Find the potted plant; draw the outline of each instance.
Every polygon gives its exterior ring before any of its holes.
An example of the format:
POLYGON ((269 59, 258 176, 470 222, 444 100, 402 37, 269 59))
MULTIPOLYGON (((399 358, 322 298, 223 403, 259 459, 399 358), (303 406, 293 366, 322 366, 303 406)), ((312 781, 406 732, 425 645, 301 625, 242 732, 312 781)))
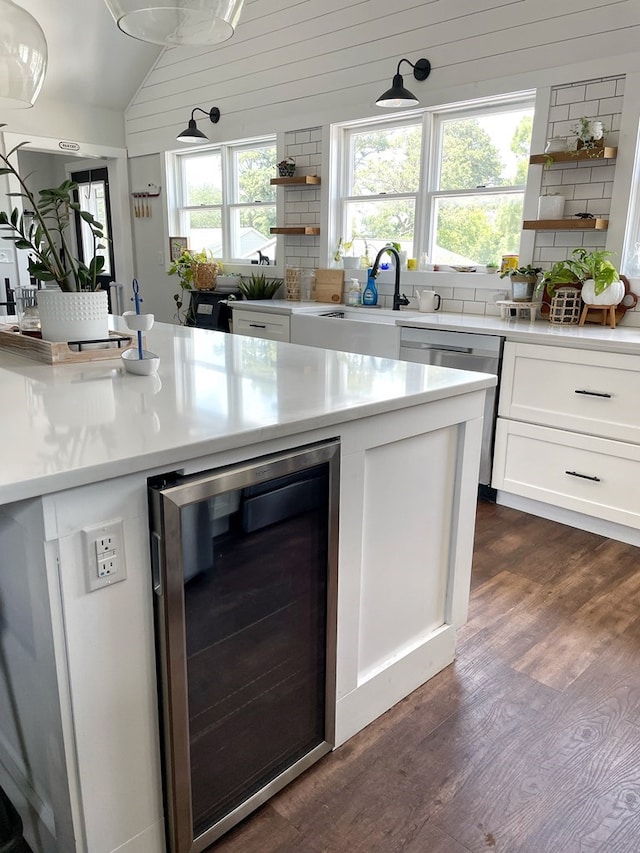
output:
POLYGON ((519 302, 530 302, 533 298, 536 285, 542 272, 542 268, 532 266, 531 264, 505 270, 500 275, 501 278, 509 277, 511 282, 512 300, 519 302))
POLYGON ((205 250, 197 252, 185 249, 171 265, 168 271, 168 275, 178 275, 180 290, 172 296, 177 306, 174 316, 181 325, 189 322, 189 306, 184 304, 190 293, 193 289, 214 290, 217 282, 217 274, 222 271, 222 264, 213 258, 209 252, 205 250))
POLYGON ((604 139, 605 129, 602 121, 589 119, 585 117, 581 117, 571 130, 577 138, 577 149, 595 150, 603 147, 604 143, 604 139))
POLYGON ((50 285, 37 292, 43 339, 51 341, 88 340, 108 337, 108 304, 106 291, 102 290, 97 278, 104 266, 105 258, 99 253, 104 247, 103 226, 88 212, 83 210, 72 196, 78 185, 68 179, 57 187, 40 190, 37 200, 9 158, 26 143, 20 143, 5 155, 0 154, 0 175, 12 175, 19 184, 20 191, 9 195, 22 198, 28 214, 14 207, 10 214, 0 210, 0 228, 10 233, 3 238, 12 241, 17 249, 28 251, 28 272, 36 279, 50 285), (88 264, 74 257, 68 235, 73 212, 77 212, 89 229, 92 241, 92 256, 88 264))
POLYGON ((550 269, 544 272, 542 281, 550 298, 553 298, 556 288, 569 286, 580 287, 580 280, 574 271, 572 261, 568 259, 555 262, 550 269))
POLYGON ((242 294, 245 300, 250 300, 273 299, 283 283, 283 279, 277 278, 267 279, 264 272, 258 273, 252 272, 248 278, 240 274, 238 282, 238 288, 242 294))
POLYGON ((588 305, 601 305, 605 306, 618 305, 625 296, 625 288, 617 270, 608 259, 613 253, 605 250, 599 250, 589 251, 581 247, 573 250, 569 263, 572 270, 582 283, 582 298, 584 303, 588 305))

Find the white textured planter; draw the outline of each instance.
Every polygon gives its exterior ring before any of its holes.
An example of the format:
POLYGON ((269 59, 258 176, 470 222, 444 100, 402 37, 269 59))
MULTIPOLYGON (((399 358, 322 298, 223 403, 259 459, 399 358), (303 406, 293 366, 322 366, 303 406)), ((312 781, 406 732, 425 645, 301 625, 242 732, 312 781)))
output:
POLYGON ((562 219, 564 213, 565 201, 565 197, 560 195, 544 195, 539 197, 538 204, 538 220, 552 219, 553 220, 562 219))
POLYGON ((600 294, 595 294, 594 283, 593 279, 587 279, 583 284, 581 294, 583 302, 587 305, 602 305, 604 306, 617 305, 622 301, 625 295, 625 287, 623 282, 619 281, 614 282, 600 294))
POLYGON ((109 336, 107 291, 83 292, 65 292, 58 290, 45 289, 38 292, 38 304, 43 339, 53 342, 103 339, 109 336))

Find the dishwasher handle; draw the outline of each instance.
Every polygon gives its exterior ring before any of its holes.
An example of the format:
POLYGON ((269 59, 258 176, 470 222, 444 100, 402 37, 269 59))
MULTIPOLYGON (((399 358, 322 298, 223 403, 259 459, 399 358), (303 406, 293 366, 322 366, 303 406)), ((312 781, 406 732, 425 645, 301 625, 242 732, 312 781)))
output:
MULTIPOLYGON (((448 352, 453 352, 467 354, 473 354, 474 352, 473 347, 458 347, 450 345, 439 345, 426 343, 422 343, 415 347, 424 350, 430 350, 448 352)), ((407 346, 406 342, 403 346, 407 346)), ((411 347, 411 344, 407 345, 411 347)))

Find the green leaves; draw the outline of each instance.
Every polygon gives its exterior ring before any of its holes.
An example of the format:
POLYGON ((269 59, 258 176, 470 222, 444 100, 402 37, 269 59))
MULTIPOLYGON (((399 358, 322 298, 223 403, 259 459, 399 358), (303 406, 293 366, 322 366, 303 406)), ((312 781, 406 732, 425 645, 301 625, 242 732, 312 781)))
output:
POLYGON ((21 188, 21 192, 10 192, 7 196, 23 198, 30 215, 29 219, 15 207, 8 215, 0 210, 0 227, 12 232, 3 238, 11 240, 17 249, 29 252, 28 269, 31 275, 43 281, 56 281, 63 290, 96 290, 98 286, 97 277, 104 268, 105 260, 99 252, 103 247, 104 227, 91 213, 82 210, 72 196, 79 186, 71 180, 64 180, 59 186, 40 190, 37 201, 9 158, 26 143, 19 143, 6 156, 0 154, 0 174, 14 176, 21 188), (89 228, 93 241, 93 256, 88 265, 74 259, 66 235, 73 213, 77 212, 89 228))

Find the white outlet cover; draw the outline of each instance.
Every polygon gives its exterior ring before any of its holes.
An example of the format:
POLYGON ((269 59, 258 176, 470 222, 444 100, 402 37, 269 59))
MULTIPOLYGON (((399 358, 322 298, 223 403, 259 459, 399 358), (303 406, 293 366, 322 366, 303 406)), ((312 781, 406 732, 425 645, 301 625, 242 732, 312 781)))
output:
POLYGON ((116 519, 102 525, 82 529, 84 566, 85 570, 85 580, 87 592, 92 592, 118 583, 126 579, 126 564, 124 544, 124 531, 122 519, 116 519), (113 549, 117 563, 117 571, 101 577, 98 574, 96 546, 96 541, 106 536, 111 536, 113 543, 113 549))

